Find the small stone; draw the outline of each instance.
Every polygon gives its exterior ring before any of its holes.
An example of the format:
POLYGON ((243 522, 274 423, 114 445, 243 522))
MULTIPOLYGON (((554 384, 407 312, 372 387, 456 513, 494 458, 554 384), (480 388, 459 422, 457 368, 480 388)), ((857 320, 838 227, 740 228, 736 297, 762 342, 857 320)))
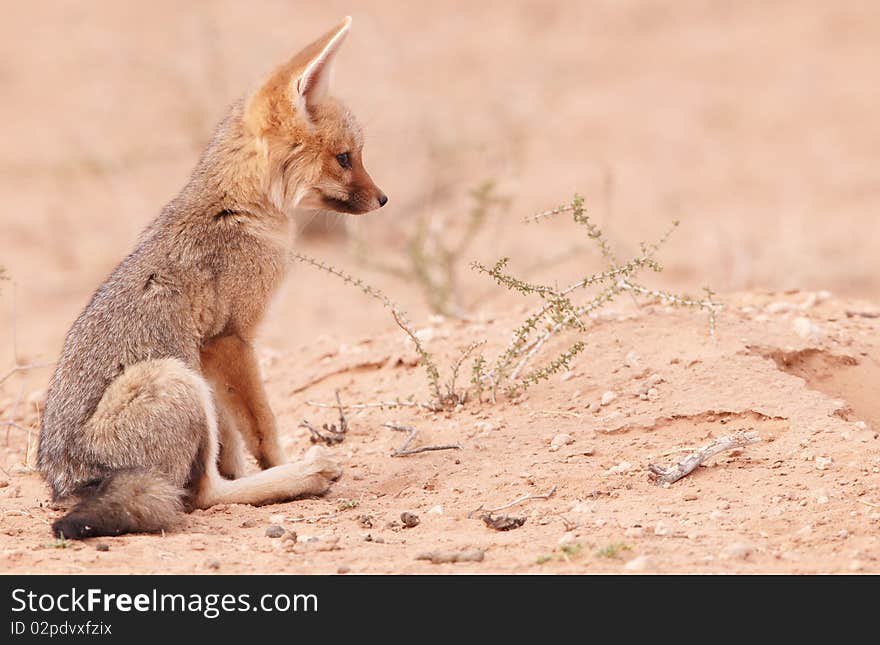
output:
POLYGON ((695 501, 698 499, 698 495, 691 493, 690 494, 686 494, 683 496, 683 500, 686 501, 695 501))
POLYGON ((285 521, 287 517, 283 514, 274 514, 270 515, 268 519, 271 524, 276 525, 282 525, 285 521))
POLYGON ((656 388, 652 387, 648 389, 646 395, 646 399, 650 401, 656 401, 659 397, 659 392, 656 388))
POLYGON ((815 460, 815 465, 818 470, 828 470, 833 463, 833 459, 829 457, 823 456, 818 456, 815 460))
POLYGON ((644 571, 653 568, 654 564, 649 556, 643 555, 635 558, 629 561, 624 565, 624 569, 628 571, 644 571))
POLYGON ((620 463, 608 469, 607 474, 624 474, 632 470, 632 463, 625 461, 621 461, 620 463))
POLYGON ((208 561, 206 566, 210 569, 216 570, 220 569, 221 564, 219 560, 213 559, 209 561, 208 561))
POLYGON ((551 441, 550 447, 550 451, 554 452, 559 450, 562 446, 568 445, 574 442, 574 439, 570 434, 560 433, 555 435, 551 441))
POLYGON ((765 312, 773 314, 780 313, 785 313, 793 311, 798 307, 794 303, 780 301, 768 304, 765 308, 765 312))
POLYGON ((804 311, 808 310, 817 304, 818 300, 818 294, 814 293, 809 293, 806 297, 803 302, 800 303, 799 308, 804 311))
POLYGON ((626 529, 624 533, 624 537, 635 538, 640 538, 644 536, 645 532, 643 527, 637 526, 639 527, 631 527, 626 529))
POLYGON ((565 382, 569 380, 570 380, 576 376, 575 372, 571 371, 565 371, 559 378, 560 382, 565 382))
POLYGON ((418 526, 420 523, 420 519, 416 514, 409 512, 402 512, 400 518, 401 522, 405 528, 412 528, 418 526))
POLYGON ((102 542, 97 544, 96 545, 95 547, 97 551, 102 552, 106 552, 110 550, 110 548, 108 544, 102 542))
POLYGON ((743 542, 735 542, 726 546, 719 555, 720 558, 725 560, 734 559, 743 560, 749 558, 754 551, 754 549, 750 544, 743 542))
POLYGON ((295 531, 291 530, 285 533, 282 538, 282 543, 287 543, 296 544, 298 540, 298 535, 295 531))
POLYGON ((617 394, 612 391, 606 391, 602 396, 600 402, 602 406, 606 406, 612 402, 617 398, 617 394))
POLYGON ((626 354, 626 356, 624 359, 624 367, 630 367, 635 366, 639 363, 640 359, 639 355, 636 351, 632 350, 626 354))
POLYGON ((654 529, 654 535, 661 536, 667 536, 672 534, 672 530, 671 526, 667 523, 661 520, 656 525, 654 529))
POLYGON ((558 546, 563 546, 571 544, 576 541, 576 536, 572 531, 561 536, 557 542, 558 546))
POLYGON ((277 525, 273 525, 266 528, 265 535, 270 538, 279 538, 284 535, 285 531, 281 526, 277 525))
POLYGON ((476 429, 482 432, 490 432, 495 430, 496 426, 492 423, 488 421, 479 421, 474 424, 476 429))
POLYGON ((436 505, 427 511, 427 514, 432 515, 442 515, 443 513, 443 509, 442 505, 436 505))
POLYGON ((816 498, 816 502, 819 504, 826 504, 830 501, 829 500, 828 496, 824 495, 821 495, 816 498))
POLYGON ((8 481, 4 479, 0 479, 0 488, 5 488, 9 486, 9 481, 8 481))
POLYGON ((850 532, 848 530, 844 529, 840 531, 839 531, 837 535, 839 538, 844 539, 848 538, 850 536, 850 532))
POLYGON ((351 571, 350 567, 344 565, 339 567, 338 566, 337 573, 340 574, 346 574, 350 572, 351 571))
POLYGON ((372 516, 366 514, 358 516, 357 521, 359 527, 367 529, 372 528, 374 524, 374 520, 372 516))
POLYGON ((821 342, 823 335, 820 327, 805 317, 799 317, 794 319, 792 325, 796 334, 802 338, 809 341, 814 344, 817 344, 821 342))

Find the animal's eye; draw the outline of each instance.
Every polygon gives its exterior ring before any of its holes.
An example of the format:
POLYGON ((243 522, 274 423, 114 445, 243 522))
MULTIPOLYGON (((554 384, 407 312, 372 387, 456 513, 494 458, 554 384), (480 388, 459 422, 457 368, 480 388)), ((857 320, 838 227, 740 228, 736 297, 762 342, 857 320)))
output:
POLYGON ((350 156, 348 152, 336 155, 336 158, 341 167, 346 169, 350 169, 351 165, 350 156))

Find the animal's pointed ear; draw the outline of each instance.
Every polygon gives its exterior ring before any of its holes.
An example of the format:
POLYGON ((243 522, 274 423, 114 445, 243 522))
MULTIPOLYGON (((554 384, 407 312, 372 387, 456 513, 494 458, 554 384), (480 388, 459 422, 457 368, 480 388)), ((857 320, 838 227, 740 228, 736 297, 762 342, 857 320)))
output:
POLYGON ((307 47, 302 53, 311 56, 302 74, 293 79, 297 108, 306 110, 319 104, 328 94, 331 81, 335 58, 348 33, 352 22, 351 17, 346 17, 339 25, 307 47))

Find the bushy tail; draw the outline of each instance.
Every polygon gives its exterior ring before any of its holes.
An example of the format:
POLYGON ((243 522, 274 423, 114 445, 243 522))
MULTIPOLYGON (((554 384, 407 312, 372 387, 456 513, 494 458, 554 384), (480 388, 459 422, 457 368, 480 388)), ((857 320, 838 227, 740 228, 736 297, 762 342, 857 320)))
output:
POLYGON ((126 533, 156 532, 170 528, 180 519, 183 508, 181 500, 183 491, 154 472, 143 470, 127 470, 114 472, 96 485, 85 488, 77 493, 80 500, 68 514, 53 523, 52 530, 56 537, 70 539, 80 539, 89 537, 118 535, 126 533))

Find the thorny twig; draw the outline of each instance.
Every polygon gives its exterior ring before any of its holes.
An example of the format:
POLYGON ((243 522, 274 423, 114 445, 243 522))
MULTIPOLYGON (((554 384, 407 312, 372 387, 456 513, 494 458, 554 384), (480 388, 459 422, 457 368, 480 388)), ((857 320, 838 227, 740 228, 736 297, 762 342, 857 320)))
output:
POLYGON ((484 509, 482 504, 481 506, 468 513, 467 517, 470 518, 476 513, 482 511, 489 514, 503 510, 527 501, 538 500, 546 500, 553 496, 557 490, 557 486, 554 485, 547 493, 535 495, 525 495, 509 503, 496 508, 488 509, 484 509))
POLYGON ((437 445, 423 446, 418 448, 410 449, 408 447, 418 434, 418 429, 413 426, 407 426, 390 423, 385 423, 383 426, 395 431, 404 432, 408 432, 409 434, 402 444, 392 453, 392 457, 408 456, 425 452, 455 449, 459 450, 464 448, 459 444, 437 445))
MULTIPOLYGON (((408 401, 397 399, 392 401, 384 401, 372 403, 353 404, 343 405, 343 408, 349 410, 360 410, 377 408, 381 409, 401 407, 417 407, 425 409, 429 411, 435 411, 435 408, 427 404, 414 401, 408 401)), ((318 408, 338 408, 337 404, 319 402, 311 401, 307 401, 306 404, 318 408)))
POLYGON ((451 376, 447 386, 446 402, 453 405, 464 404, 467 399, 467 390, 461 394, 456 393, 456 383, 460 369, 465 360, 472 354, 474 350, 486 344, 486 340, 473 342, 465 348, 456 361, 453 366, 451 376))
POLYGON ((346 435, 348 428, 347 420, 344 413, 338 389, 335 393, 337 403, 336 407, 339 413, 339 425, 325 423, 322 425, 323 433, 306 420, 304 420, 300 423, 300 427, 306 427, 312 434, 311 441, 314 443, 322 442, 329 446, 343 441, 346 435))
POLYGON ((518 528, 524 525, 526 521, 526 517, 518 517, 503 515, 493 517, 491 513, 487 513, 480 516, 480 519, 491 529, 499 531, 506 531, 518 528))
POLYGON ((722 437, 707 445, 691 453, 672 467, 666 468, 652 464, 648 464, 648 469, 653 473, 658 484, 667 483, 671 484, 688 475, 709 458, 721 452, 746 446, 761 441, 758 432, 739 432, 735 434, 722 437))
POLYGON ((51 363, 30 363, 32 364, 21 365, 17 365, 4 374, 0 379, 0 385, 17 373, 51 366, 51 363))

